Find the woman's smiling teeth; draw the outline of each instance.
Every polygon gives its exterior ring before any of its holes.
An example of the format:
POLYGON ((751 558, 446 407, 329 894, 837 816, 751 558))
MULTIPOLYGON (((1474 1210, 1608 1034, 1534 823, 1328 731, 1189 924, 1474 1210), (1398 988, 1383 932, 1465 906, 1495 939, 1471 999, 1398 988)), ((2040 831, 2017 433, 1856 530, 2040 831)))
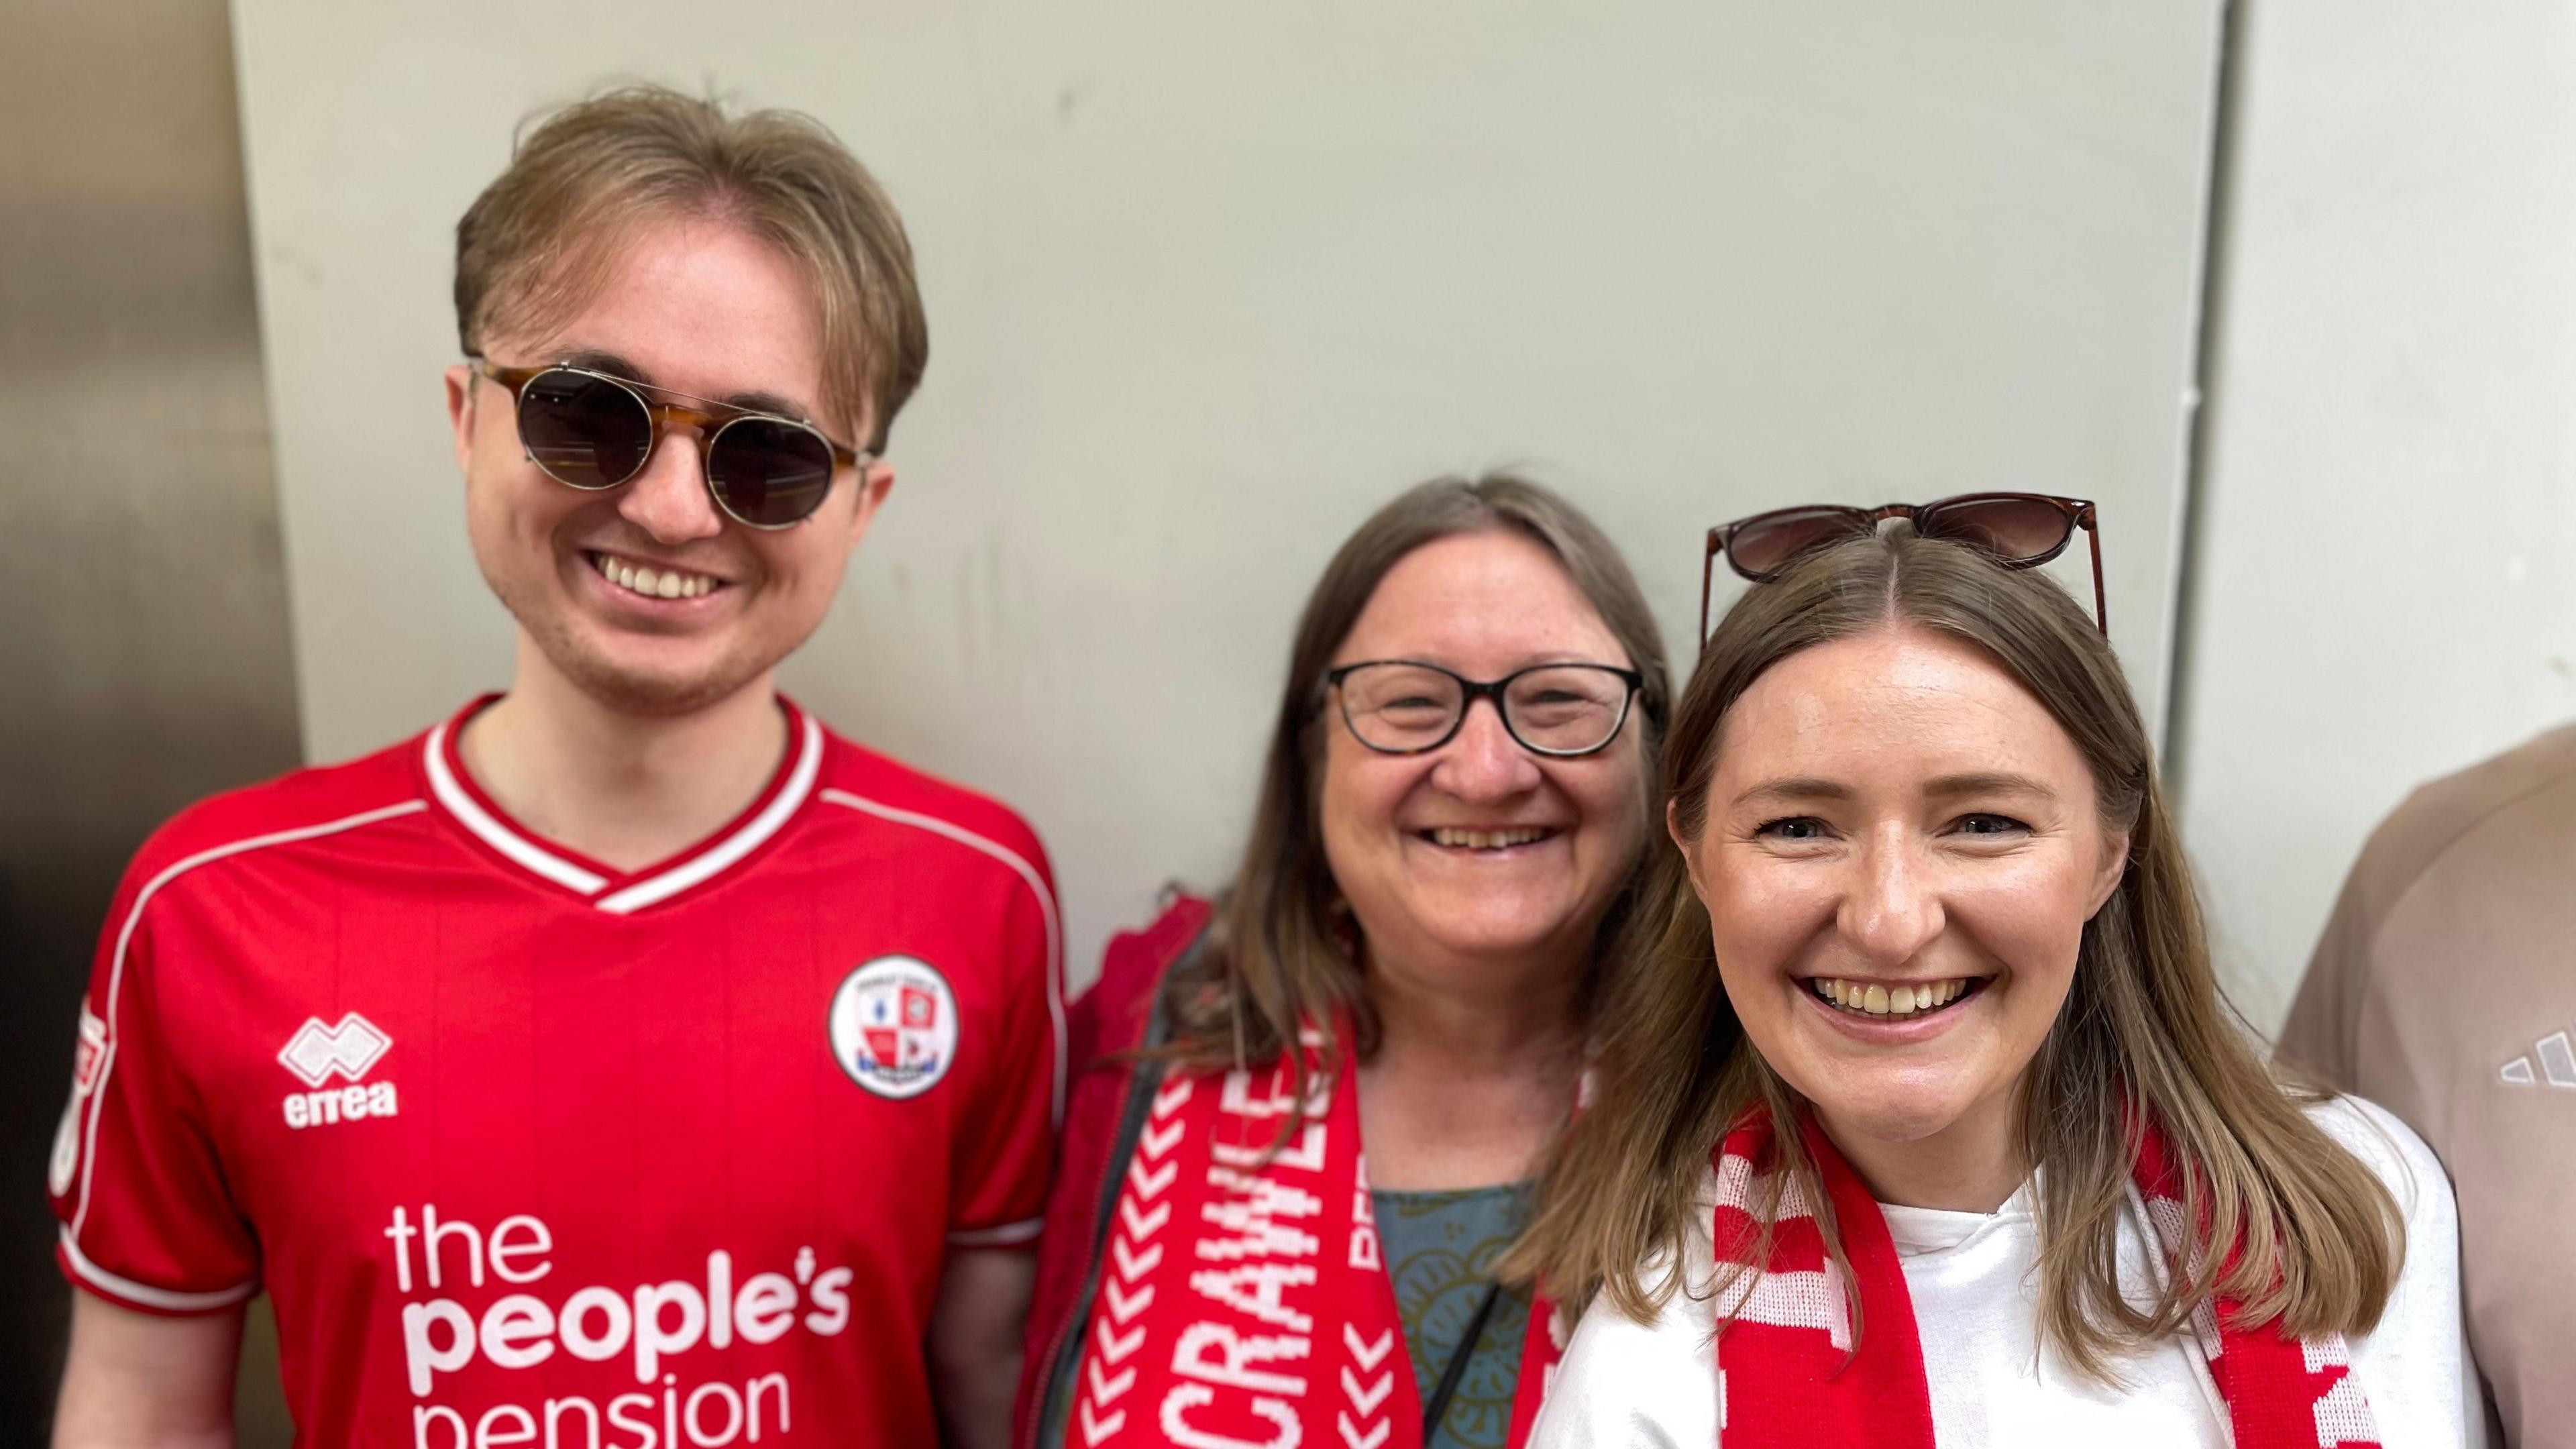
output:
POLYGON ((594 568, 604 577, 621 588, 644 596, 665 599, 699 598, 720 586, 720 581, 711 577, 671 569, 661 570, 634 565, 604 553, 593 553, 588 556, 594 568))
POLYGON ((1533 827, 1495 830, 1460 829, 1442 827, 1425 832, 1434 843, 1446 847, 1486 850, 1499 849, 1535 842, 1553 833, 1549 829, 1533 827))
POLYGON ((1904 1018, 1936 1010, 1958 1001, 1980 982, 1978 978, 1901 984, 1891 988, 1881 984, 1816 977, 1808 982, 1815 994, 1846 1012, 1877 1017, 1904 1018))

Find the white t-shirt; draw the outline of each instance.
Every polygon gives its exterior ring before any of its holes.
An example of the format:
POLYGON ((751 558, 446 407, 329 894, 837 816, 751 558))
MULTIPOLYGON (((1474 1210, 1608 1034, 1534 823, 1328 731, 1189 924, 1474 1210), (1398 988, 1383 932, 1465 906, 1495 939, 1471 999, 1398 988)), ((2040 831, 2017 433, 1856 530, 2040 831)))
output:
MULTIPOLYGON (((2231 1444, 2226 1411, 2195 1337, 2180 1334, 2118 1365, 2126 1385, 2108 1386, 2078 1373, 2039 1342, 2036 1302, 2039 1240, 2027 1187, 1992 1215, 1884 1206, 1922 1341, 1936 1440, 1941 1449, 2170 1449, 2231 1444)), ((2352 1340, 2353 1368, 2386 1449, 2485 1449, 2484 1421, 2465 1341, 2459 1292, 2457 1221, 2451 1190, 2434 1156, 2408 1128, 2375 1105, 2347 1097, 2309 1108, 2311 1119, 2381 1175, 2406 1217, 2405 1263, 2377 1329, 2352 1340)), ((1532 1449, 1706 1449, 1718 1442, 1712 1247, 1707 1212, 1714 1205, 1714 1175, 1704 1185, 1701 1221, 1687 1246, 1685 1290, 1672 1295, 1652 1324, 1639 1324, 1599 1301, 1583 1316, 1555 1375, 1531 1441, 1532 1449)), ((2123 1220, 2120 1277, 2137 1297, 2152 1298, 2155 1280, 2148 1236, 2132 1214, 2123 1220)))

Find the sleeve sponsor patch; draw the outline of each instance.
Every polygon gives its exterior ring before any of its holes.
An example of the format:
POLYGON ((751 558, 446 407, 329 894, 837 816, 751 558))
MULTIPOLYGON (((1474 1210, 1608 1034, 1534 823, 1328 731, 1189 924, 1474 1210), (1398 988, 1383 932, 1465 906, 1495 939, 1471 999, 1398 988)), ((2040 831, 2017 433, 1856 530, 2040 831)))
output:
POLYGON ((69 1191, 79 1166, 83 1108, 97 1087, 107 1045, 107 1028, 104 1020, 92 1012, 84 1000, 80 1014, 72 1090, 53 1144, 48 1171, 49 1190, 58 1197, 69 1191))

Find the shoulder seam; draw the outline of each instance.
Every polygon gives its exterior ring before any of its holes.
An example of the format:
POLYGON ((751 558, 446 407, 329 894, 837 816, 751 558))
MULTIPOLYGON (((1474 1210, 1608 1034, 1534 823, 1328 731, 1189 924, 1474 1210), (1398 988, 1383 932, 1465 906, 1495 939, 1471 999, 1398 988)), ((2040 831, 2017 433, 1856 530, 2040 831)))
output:
POLYGON ((1054 1044, 1051 1092, 1051 1124, 1060 1132, 1065 1114, 1067 1027, 1062 981, 1062 925, 1053 893, 1032 862, 1018 852, 970 828, 938 816, 894 806, 834 786, 817 791, 819 798, 892 823, 906 825, 950 840, 991 857, 1013 870, 1033 893, 1040 907, 1046 936, 1045 994, 1054 1044))
MULTIPOLYGON (((2371 923, 2366 949, 2375 959, 2380 935, 2394 916, 2425 879, 2466 838, 2497 815, 2545 791, 2568 783, 2571 775, 2563 771, 2501 798, 2470 815, 2425 853, 2371 923)), ((2389 817, 2402 812, 2413 797, 2404 802, 2389 817)))
POLYGON ((163 886, 201 865, 268 846, 295 843, 427 810, 427 801, 415 797, 389 805, 307 826, 263 833, 200 850, 177 861, 152 876, 137 894, 117 934, 111 958, 105 1013, 108 1035, 97 1083, 88 1102, 89 1118, 82 1131, 81 1172, 78 1196, 72 1221, 65 1227, 65 1242, 77 1253, 77 1236, 85 1225, 95 1164, 97 1128, 121 1046, 118 1030, 118 1005, 127 950, 144 909, 163 886))

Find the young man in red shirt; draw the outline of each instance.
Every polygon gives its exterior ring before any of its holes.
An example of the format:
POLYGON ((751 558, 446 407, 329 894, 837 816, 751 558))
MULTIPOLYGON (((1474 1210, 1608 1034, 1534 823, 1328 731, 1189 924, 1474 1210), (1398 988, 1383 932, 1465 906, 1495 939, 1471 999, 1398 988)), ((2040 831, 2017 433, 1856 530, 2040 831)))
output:
POLYGON ((576 105, 536 129, 459 226, 457 304, 467 358, 445 380, 477 562, 520 626, 512 686, 399 747, 204 802, 167 825, 138 854, 102 935, 71 1099, 49 1168, 65 1271, 79 1287, 58 1444, 225 1443, 243 1301, 264 1287, 275 1301, 287 1395, 305 1443, 427 1446, 927 1445, 1004 1441, 1061 1076, 1060 940, 1046 861, 1010 811, 838 739, 774 690, 775 666, 816 627, 894 475, 875 455, 926 360, 926 331, 900 220, 868 175, 819 125, 643 89, 576 105))

